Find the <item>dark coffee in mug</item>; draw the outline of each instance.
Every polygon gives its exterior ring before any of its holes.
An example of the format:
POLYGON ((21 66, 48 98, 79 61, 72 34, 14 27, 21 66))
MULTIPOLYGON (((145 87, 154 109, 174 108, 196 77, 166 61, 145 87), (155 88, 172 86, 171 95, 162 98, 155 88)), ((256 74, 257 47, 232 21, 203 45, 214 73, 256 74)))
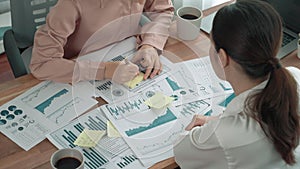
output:
POLYGON ((67 157, 60 159, 56 162, 54 166, 58 169, 75 169, 81 165, 81 161, 75 158, 71 157, 67 157))
POLYGON ((181 16, 183 19, 192 20, 194 20, 198 18, 197 16, 190 14, 185 14, 181 16))

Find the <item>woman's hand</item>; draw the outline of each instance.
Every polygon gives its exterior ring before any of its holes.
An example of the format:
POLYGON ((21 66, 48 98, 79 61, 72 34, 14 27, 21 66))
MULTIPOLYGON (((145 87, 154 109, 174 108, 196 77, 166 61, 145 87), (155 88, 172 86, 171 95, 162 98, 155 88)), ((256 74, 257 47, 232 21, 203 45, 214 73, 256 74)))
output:
POLYGON ((208 122, 208 121, 219 118, 219 116, 208 116, 198 115, 194 115, 194 116, 192 120, 187 126, 185 129, 185 130, 189 131, 193 128, 197 126, 201 126, 208 122))
POLYGON ((106 79, 110 79, 114 82, 121 84, 122 84, 131 80, 137 75, 139 74, 139 70, 138 66, 130 62, 120 61, 122 62, 108 62, 104 65, 106 66, 105 77, 106 79))
POLYGON ((156 75, 160 73, 162 70, 162 66, 157 50, 153 47, 149 45, 143 45, 137 52, 136 54, 131 61, 136 64, 140 65, 144 68, 146 69, 144 77, 144 79, 147 79, 150 75, 150 78, 152 78, 156 75))

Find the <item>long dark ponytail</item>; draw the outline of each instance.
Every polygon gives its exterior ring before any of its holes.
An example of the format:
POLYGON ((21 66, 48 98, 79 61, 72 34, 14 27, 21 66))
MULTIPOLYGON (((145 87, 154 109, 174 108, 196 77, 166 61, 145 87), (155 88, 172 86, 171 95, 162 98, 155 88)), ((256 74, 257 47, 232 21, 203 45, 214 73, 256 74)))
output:
POLYGON ((249 114, 258 121, 265 133, 272 142, 284 161, 291 165, 295 163, 294 149, 296 148, 299 142, 300 128, 298 111, 299 103, 297 89, 297 84, 295 80, 287 70, 280 65, 279 60, 275 57, 281 44, 282 30, 282 24, 279 14, 268 4, 259 0, 237 0, 237 2, 223 8, 217 12, 213 23, 212 34, 212 38, 215 44, 216 50, 224 49, 231 58, 240 65, 248 76, 254 79, 269 79, 267 84, 264 89, 249 96, 246 101, 245 112, 249 114))

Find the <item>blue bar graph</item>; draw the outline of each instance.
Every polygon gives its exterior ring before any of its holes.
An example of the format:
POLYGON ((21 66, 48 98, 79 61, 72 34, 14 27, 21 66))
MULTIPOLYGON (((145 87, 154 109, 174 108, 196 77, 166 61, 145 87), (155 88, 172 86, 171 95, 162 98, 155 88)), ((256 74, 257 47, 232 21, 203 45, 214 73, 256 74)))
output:
POLYGON ((114 61, 121 61, 125 59, 122 55, 118 55, 118 56, 113 58, 113 59, 110 60, 114 61))
POLYGON ((101 91, 103 90, 106 91, 104 90, 109 90, 111 85, 112 85, 112 82, 110 81, 108 81, 96 87, 97 89, 101 91))
POLYGON ((182 107, 182 110, 180 112, 183 116, 188 117, 186 116, 191 116, 195 114, 199 113, 205 109, 206 108, 210 106, 210 104, 202 100, 198 100, 200 101, 196 101, 191 103, 184 104, 182 107))
POLYGON ((88 121, 84 123, 89 129, 94 130, 106 130, 106 122, 105 122, 98 117, 95 118, 99 121, 97 121, 93 118, 90 116, 88 116, 88 121))
POLYGON ((136 158, 135 155, 131 155, 127 156, 121 157, 121 161, 117 163, 117 166, 120 168, 124 168, 129 165, 133 162, 137 160, 137 156, 136 158))
POLYGON ((83 153, 87 160, 85 162, 86 165, 90 167, 88 168, 95 168, 95 169, 100 167, 109 162, 108 159, 107 159, 102 155, 94 150, 95 149, 90 148, 88 149, 82 149, 83 153))
MULTIPOLYGON (((91 169, 96 169, 102 166, 110 161, 101 154, 94 149, 93 148, 89 148, 87 149, 82 149, 84 157, 85 157, 85 168, 87 167, 91 169)), ((66 142, 70 148, 74 148, 77 147, 74 143, 80 133, 84 130, 84 126, 80 123, 77 123, 73 125, 74 129, 73 131, 64 129, 63 131, 62 138, 65 139, 66 142), (77 133, 79 134, 74 134, 77 133)), ((88 116, 88 120, 89 122, 90 123, 84 122, 90 126, 94 127, 95 128, 90 128, 96 130, 103 129, 104 122, 98 117, 99 122, 97 122, 90 116, 88 116)))

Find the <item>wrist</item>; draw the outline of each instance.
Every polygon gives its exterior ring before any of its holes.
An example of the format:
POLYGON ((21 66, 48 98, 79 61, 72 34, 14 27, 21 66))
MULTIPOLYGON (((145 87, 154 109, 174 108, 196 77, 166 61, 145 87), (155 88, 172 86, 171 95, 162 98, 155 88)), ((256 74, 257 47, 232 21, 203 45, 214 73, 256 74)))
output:
POLYGON ((105 62, 104 78, 107 79, 112 79, 114 74, 114 73, 119 65, 119 62, 105 62))
POLYGON ((157 49, 157 48, 153 46, 148 44, 143 44, 145 45, 142 45, 140 49, 142 49, 153 48, 157 53, 159 56, 162 52, 162 51, 157 49))
POLYGON ((152 48, 157 49, 153 46, 148 44, 145 44, 141 46, 141 49, 150 48, 152 48))

